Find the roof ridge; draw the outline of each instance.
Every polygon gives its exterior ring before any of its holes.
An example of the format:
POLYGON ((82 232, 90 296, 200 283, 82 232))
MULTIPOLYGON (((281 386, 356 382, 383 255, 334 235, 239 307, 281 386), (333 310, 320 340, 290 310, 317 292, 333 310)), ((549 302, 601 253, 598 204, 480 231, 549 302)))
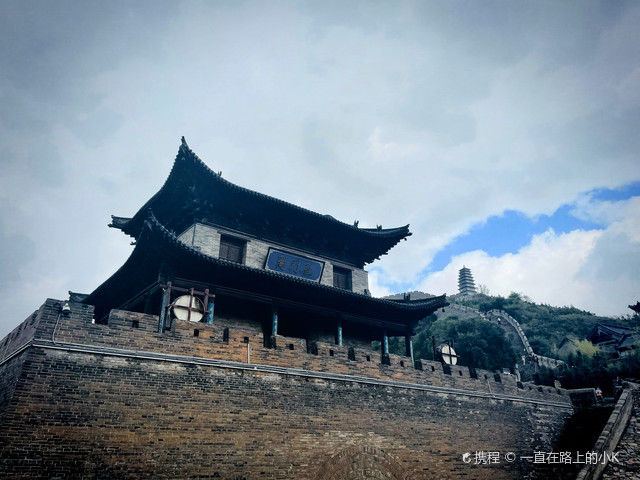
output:
POLYGON ((629 327, 611 324, 605 323, 599 323, 596 325, 605 326, 603 327, 622 329, 629 330, 633 330, 633 328, 629 327))
POLYGON ((349 228, 355 231, 361 231, 372 234, 383 233, 387 234, 393 232, 406 230, 406 237, 413 234, 408 231, 410 224, 384 229, 376 227, 366 228, 360 228, 356 225, 347 223, 337 219, 329 214, 323 214, 300 206, 292 203, 236 184, 222 177, 220 173, 214 172, 188 145, 183 135, 181 142, 174 164, 167 179, 169 179, 180 157, 180 153, 184 152, 199 166, 216 179, 232 187, 259 197, 267 198, 280 204, 289 206, 293 208, 336 223, 349 228))

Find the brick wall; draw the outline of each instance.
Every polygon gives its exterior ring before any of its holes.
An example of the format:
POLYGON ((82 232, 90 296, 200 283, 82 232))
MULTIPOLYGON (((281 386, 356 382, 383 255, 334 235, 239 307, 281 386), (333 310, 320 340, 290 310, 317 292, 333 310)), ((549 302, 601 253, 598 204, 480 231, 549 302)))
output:
POLYGON ((9 369, 21 372, 0 429, 0 471, 16 478, 215 478, 234 479, 283 478, 398 478, 519 478, 532 473, 527 462, 489 466, 467 465, 460 460, 463 452, 481 450, 530 454, 535 448, 548 450, 572 411, 565 391, 517 384, 512 377, 478 370, 475 379, 467 367, 453 367, 448 375, 439 363, 421 360, 422 371, 411 366, 408 358, 391 355, 391 365, 381 365, 378 352, 367 349, 349 349, 326 343, 316 343, 317 353, 308 353, 306 341, 278 336, 275 349, 264 348, 260 331, 240 328, 234 320, 217 318, 213 326, 176 321, 171 332, 156 334, 157 317, 137 313, 113 311, 106 326, 91 324, 92 307, 73 303, 70 317, 59 317, 59 302, 49 299, 35 317, 34 346, 0 367, 0 382, 9 369), (15 368, 15 359, 22 359, 21 368, 15 368), (247 363, 248 345, 252 364, 247 363))
POLYGON ((513 375, 497 374, 480 369, 475 370, 478 378, 472 378, 468 366, 451 366, 451 374, 444 373, 442 363, 419 359, 422 370, 414 368, 407 357, 390 354, 390 365, 380 364, 380 353, 369 348, 357 348, 337 345, 324 342, 315 342, 312 347, 317 354, 307 352, 311 346, 303 339, 278 336, 276 340, 276 348, 265 348, 263 335, 259 327, 251 328, 234 319, 216 317, 213 324, 173 321, 171 330, 161 334, 157 333, 157 316, 133 312, 113 310, 109 317, 108 325, 91 324, 91 311, 83 304, 72 304, 72 315, 59 323, 56 332, 57 341, 141 350, 206 358, 246 362, 248 344, 252 363, 257 363, 379 378, 487 392, 517 395, 570 403, 570 399, 565 390, 526 384, 518 385, 513 375), (351 348, 353 360, 348 357, 351 348))
POLYGON ((195 224, 188 227, 185 231, 178 235, 178 239, 184 243, 191 246, 194 246, 194 234, 195 224))
MULTIPOLYGON (((631 383, 632 387, 622 394, 627 395, 629 404, 626 408, 628 419, 615 425, 618 415, 623 416, 624 402, 617 401, 621 409, 613 412, 609 422, 603 433, 607 433, 612 437, 617 436, 615 430, 618 429, 623 430, 618 442, 609 442, 605 451, 610 452, 617 452, 617 461, 609 462, 601 475, 604 480, 618 479, 623 480, 640 477, 640 385, 631 383)), ((585 478, 599 478, 594 476, 590 477, 585 474, 585 478)), ((598 443, 595 444, 594 450, 598 447, 598 443)))
POLYGON ((364 270, 360 269, 352 269, 352 291, 360 293, 365 293, 365 289, 368 293, 369 291, 368 277, 368 273, 364 270))
POLYGON ((18 355, 10 359, 5 360, 0 368, 0 426, 4 423, 5 412, 7 411, 14 394, 15 389, 21 374, 25 355, 18 355))

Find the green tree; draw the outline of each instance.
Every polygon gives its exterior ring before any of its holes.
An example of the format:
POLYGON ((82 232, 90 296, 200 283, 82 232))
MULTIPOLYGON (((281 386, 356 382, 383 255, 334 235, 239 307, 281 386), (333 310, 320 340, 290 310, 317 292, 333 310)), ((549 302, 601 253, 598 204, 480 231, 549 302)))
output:
POLYGON ((620 318, 599 317, 589 312, 578 309, 572 306, 555 307, 547 305, 533 303, 522 293, 512 292, 507 298, 480 294, 469 297, 454 298, 452 301, 474 308, 484 312, 493 309, 503 310, 519 322, 528 338, 531 345, 536 353, 553 357, 557 352, 556 346, 560 344, 567 335, 579 339, 584 339, 597 323, 606 323, 640 329, 640 316, 636 315, 620 318))
POLYGON ((495 370, 503 368, 511 368, 515 365, 516 357, 510 344, 501 328, 487 321, 480 319, 459 319, 454 316, 433 321, 424 335, 428 338, 435 337, 438 344, 447 341, 452 341, 461 365, 464 365, 491 370, 495 370))

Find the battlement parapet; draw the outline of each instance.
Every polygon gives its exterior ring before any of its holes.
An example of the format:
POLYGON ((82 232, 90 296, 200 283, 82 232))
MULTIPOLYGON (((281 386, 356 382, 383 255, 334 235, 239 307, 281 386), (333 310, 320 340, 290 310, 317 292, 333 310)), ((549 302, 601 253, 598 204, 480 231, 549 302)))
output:
POLYGON ((124 349, 131 351, 185 356, 234 362, 275 366, 409 383, 496 395, 504 395, 570 404, 570 399, 565 390, 518 382, 513 375, 496 373, 457 365, 451 366, 419 358, 413 365, 409 357, 389 354, 389 364, 382 363, 380 353, 372 349, 309 341, 299 338, 276 336, 274 346, 271 338, 266 342, 260 329, 242 325, 233 319, 216 318, 213 325, 182 321, 174 321, 171 330, 161 333, 157 332, 158 316, 113 309, 106 324, 92 324, 93 312, 91 306, 70 302, 71 312, 67 317, 60 314, 60 301, 50 299, 20 326, 1 343, 0 355, 4 358, 20 347, 21 342, 40 339, 48 342, 124 349))

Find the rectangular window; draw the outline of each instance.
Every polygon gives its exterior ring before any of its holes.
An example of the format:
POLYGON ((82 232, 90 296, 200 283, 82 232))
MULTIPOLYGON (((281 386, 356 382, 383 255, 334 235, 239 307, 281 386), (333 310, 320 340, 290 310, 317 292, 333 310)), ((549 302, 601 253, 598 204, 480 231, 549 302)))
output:
POLYGON ((243 263, 244 251, 245 245, 245 241, 231 237, 226 236, 222 236, 220 243, 219 258, 230 261, 236 263, 243 263))
POLYGON ((350 270, 334 266, 333 269, 333 283, 334 287, 336 287, 347 290, 352 290, 351 276, 351 272, 350 270))

